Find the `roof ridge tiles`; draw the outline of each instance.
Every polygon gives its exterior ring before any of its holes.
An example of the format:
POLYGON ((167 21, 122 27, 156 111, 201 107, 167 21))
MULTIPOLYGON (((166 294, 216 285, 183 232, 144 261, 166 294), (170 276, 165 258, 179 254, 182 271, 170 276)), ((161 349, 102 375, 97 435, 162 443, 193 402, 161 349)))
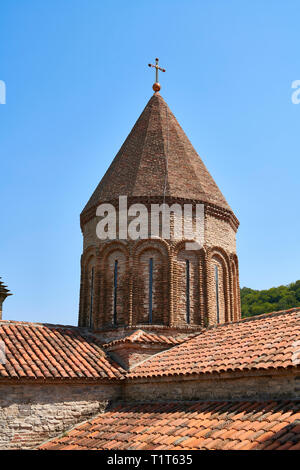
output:
POLYGON ((195 333, 195 335, 201 334, 206 331, 214 329, 227 327, 233 325, 240 324, 252 321, 281 316, 289 314, 294 313, 300 312, 300 307, 294 307, 294 308, 277 311, 270 312, 257 315, 249 317, 245 317, 237 320, 225 323, 214 325, 210 325, 200 332, 195 333))
POLYGON ((75 329, 88 330, 92 331, 90 328, 86 327, 81 327, 74 325, 55 324, 39 322, 35 322, 18 320, 7 320, 3 319, 1 320, 0 321, 0 327, 3 323, 3 325, 7 324, 7 325, 11 324, 12 325, 25 325, 41 327, 54 328, 62 328, 66 329, 68 328, 75 329))
POLYGON ((300 307, 284 311, 257 316, 249 325, 249 321, 234 322, 207 329, 189 339, 182 344, 177 345, 172 348, 158 353, 136 365, 127 374, 127 378, 131 379, 147 377, 158 377, 176 375, 187 375, 241 371, 276 369, 283 369, 299 367, 300 359, 296 357, 298 353, 295 343, 300 333, 300 328, 296 329, 300 322, 300 307), (280 323, 281 327, 277 328, 277 319, 281 317, 285 319, 291 318, 291 322, 283 320, 280 323), (223 356, 219 354, 218 349, 222 343, 223 356), (271 344, 275 344, 279 343, 281 347, 270 348, 271 344), (262 322, 267 321, 268 328, 266 332, 262 322), (227 333, 232 329, 234 336, 234 345, 232 341, 232 335, 227 333), (252 337, 249 337, 249 328, 251 324, 252 337), (266 333, 268 347, 265 347, 266 333))
POLYGON ((105 349, 118 344, 131 343, 141 343, 143 342, 151 344, 167 344, 171 346, 178 345, 176 344, 181 344, 192 337, 194 335, 189 335, 185 338, 174 337, 172 336, 169 337, 160 333, 141 330, 143 329, 139 329, 124 337, 110 341, 106 343, 102 343, 102 347, 105 349))

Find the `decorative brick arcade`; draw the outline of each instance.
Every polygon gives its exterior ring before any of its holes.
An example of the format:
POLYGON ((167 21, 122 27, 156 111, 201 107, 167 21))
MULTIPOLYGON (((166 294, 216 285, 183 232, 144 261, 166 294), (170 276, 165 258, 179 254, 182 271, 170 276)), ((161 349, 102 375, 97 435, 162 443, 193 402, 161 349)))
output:
POLYGON ((131 329, 140 328, 172 334, 176 331, 194 331, 210 325, 238 320, 241 316, 239 290, 238 259, 236 253, 236 233, 239 223, 221 192, 161 95, 156 91, 151 98, 104 176, 97 187, 81 214, 81 225, 84 247, 81 262, 81 276, 79 326, 90 326, 96 331, 105 333, 106 339, 117 339, 128 335, 131 329), (96 226, 100 219, 96 214, 97 207, 103 203, 111 203, 119 212, 119 196, 128 196, 127 204, 140 203, 150 209, 151 204, 178 204, 182 209, 184 204, 204 204, 204 244, 200 250, 186 251, 185 240, 176 240, 174 229, 175 216, 171 212, 171 238, 166 239, 162 236, 134 241, 130 239, 100 240, 96 234, 96 226))

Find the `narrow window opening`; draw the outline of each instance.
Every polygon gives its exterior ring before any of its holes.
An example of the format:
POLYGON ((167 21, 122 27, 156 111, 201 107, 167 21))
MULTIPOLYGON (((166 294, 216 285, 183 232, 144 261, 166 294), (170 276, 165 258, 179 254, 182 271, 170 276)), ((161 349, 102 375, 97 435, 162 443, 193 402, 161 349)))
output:
POLYGON ((91 329, 92 325, 92 321, 93 309, 93 302, 94 284, 94 267, 92 267, 91 272, 91 276, 90 293, 90 304, 89 321, 89 325, 88 325, 91 329))
POLYGON ((153 258, 150 258, 149 261, 149 324, 152 324, 152 317, 153 299, 153 258))
POLYGON ((215 265, 215 282, 216 298, 217 316, 217 323, 221 322, 220 321, 219 303, 219 284, 218 271, 218 267, 219 266, 215 265))
POLYGON ((113 298, 113 324, 116 325, 117 323, 117 296, 118 278, 118 260, 115 260, 114 269, 114 279, 113 298))
POLYGON ((189 325, 190 321, 190 261, 188 260, 186 260, 186 321, 189 325))

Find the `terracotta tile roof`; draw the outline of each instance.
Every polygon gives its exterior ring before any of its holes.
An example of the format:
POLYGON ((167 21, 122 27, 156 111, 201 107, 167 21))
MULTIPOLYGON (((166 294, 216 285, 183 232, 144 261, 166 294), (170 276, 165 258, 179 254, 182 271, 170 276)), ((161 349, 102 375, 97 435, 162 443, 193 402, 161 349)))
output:
POLYGON ((0 364, 0 379, 20 379, 24 378, 37 379, 112 379, 121 377, 124 371, 120 366, 108 358, 96 339, 86 330, 82 328, 64 326, 7 321, 0 321, 0 340, 4 341, 6 360, 4 364, 0 364))
POLYGON ((160 353, 133 368, 128 374, 129 378, 171 375, 201 374, 217 372, 256 369, 284 368, 300 366, 300 307, 286 311, 257 316, 234 323, 225 324, 205 330, 191 339, 166 351, 160 353))
MULTIPOLYGON (((300 363, 300 307, 289 311, 278 312, 259 316, 205 330, 199 334, 192 334, 190 339, 173 338, 140 330, 115 343, 170 345, 170 348, 145 360, 127 372, 106 354, 98 338, 88 329, 68 326, 8 321, 0 321, 0 340, 5 342, 6 364, 0 364, 0 379, 122 379, 127 378, 131 379, 157 376, 199 374, 228 371, 297 367, 300 363)), ((105 348, 114 343, 106 343, 105 348)))
POLYGON ((122 195, 130 197, 143 197, 162 196, 192 199, 211 203, 231 212, 230 207, 204 164, 161 95, 155 94, 150 99, 124 143, 86 205, 83 212, 104 201, 115 199, 122 195), (165 173, 166 157, 168 161, 167 181, 165 183, 165 173))
POLYGON ((300 449, 300 401, 283 401, 279 402, 202 402, 119 405, 91 420, 81 424, 72 429, 65 437, 56 438, 42 445, 40 449, 57 450, 80 450, 84 449, 95 450, 166 450, 219 449, 224 450, 277 449, 300 449))
MULTIPOLYGON (((146 332, 143 330, 139 329, 130 334, 124 338, 118 339, 102 345, 103 349, 104 348, 110 347, 114 345, 127 343, 132 344, 157 344, 171 347, 172 346, 180 344, 187 340, 191 335, 187 337, 178 337, 166 336, 161 334, 157 334, 150 332, 146 332)), ((194 334, 191 336, 195 336, 194 334)))

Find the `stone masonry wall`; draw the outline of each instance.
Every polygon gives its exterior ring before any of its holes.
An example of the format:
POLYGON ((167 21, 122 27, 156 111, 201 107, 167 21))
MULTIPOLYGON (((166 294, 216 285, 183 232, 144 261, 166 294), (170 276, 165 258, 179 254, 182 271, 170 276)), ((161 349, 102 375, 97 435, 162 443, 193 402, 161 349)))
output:
POLYGON ((164 401, 205 400, 256 400, 275 399, 279 398, 284 399, 295 399, 300 397, 300 375, 290 372, 286 372, 281 374, 275 373, 269 375, 257 374, 250 376, 241 376, 233 373, 229 374, 215 375, 208 378, 202 377, 192 378, 176 377, 160 379, 151 378, 151 388, 149 393, 149 382, 140 380, 128 381, 125 385, 123 399, 130 402, 137 401, 164 401))
POLYGON ((20 384, 14 385, 0 384, 0 449, 30 449, 50 438, 58 435, 74 425, 100 412, 104 411, 109 401, 120 398, 120 387, 112 384, 90 385, 86 384, 76 385, 64 385, 20 384))
POLYGON ((169 401, 202 400, 257 400, 300 399, 300 377, 299 372, 291 371, 281 372, 262 372, 258 371, 247 376, 236 373, 213 374, 208 377, 183 377, 151 378, 151 387, 148 380, 129 380, 120 385, 116 384, 104 384, 98 385, 86 384, 70 385, 23 384, 11 385, 6 383, 0 384, 0 449, 27 449, 34 448, 48 439, 61 434, 76 424, 104 411, 109 403, 121 400, 125 402, 146 402, 169 401))

